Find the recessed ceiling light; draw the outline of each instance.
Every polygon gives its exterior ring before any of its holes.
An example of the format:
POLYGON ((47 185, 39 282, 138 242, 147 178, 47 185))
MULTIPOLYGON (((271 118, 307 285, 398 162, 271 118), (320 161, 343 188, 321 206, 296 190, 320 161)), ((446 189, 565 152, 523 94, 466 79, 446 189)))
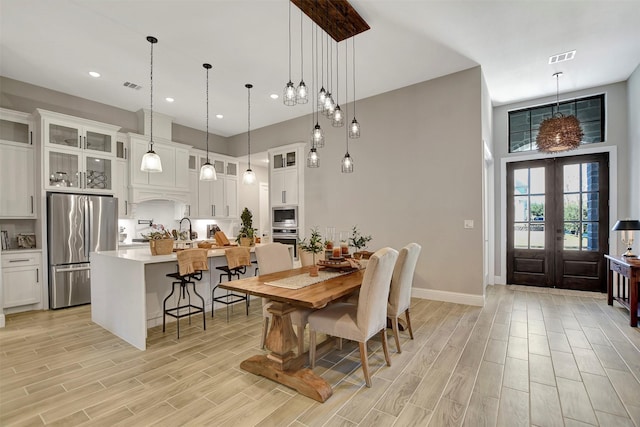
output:
POLYGON ((576 50, 566 52, 557 54, 550 57, 549 58, 549 64, 555 64, 561 62, 572 60, 573 60, 576 54, 576 50))
POLYGON ((279 95, 274 93, 270 95, 270 98, 275 100, 276 99, 280 98, 279 97, 279 95))
POLYGON ((170 97, 166 97, 165 100, 170 103, 174 102, 174 98, 170 97))
POLYGON ((221 119, 224 117, 222 114, 216 114, 216 118, 221 119))
POLYGON ((91 76, 95 78, 97 78, 101 76, 100 73, 94 71, 90 71, 89 74, 91 76))

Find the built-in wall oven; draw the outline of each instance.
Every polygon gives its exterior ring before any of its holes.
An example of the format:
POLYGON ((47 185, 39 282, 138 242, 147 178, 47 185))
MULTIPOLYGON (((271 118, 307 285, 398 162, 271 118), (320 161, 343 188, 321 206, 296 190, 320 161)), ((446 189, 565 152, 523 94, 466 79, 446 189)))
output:
POLYGON ((294 259, 298 259, 297 247, 298 239, 298 213, 297 206, 286 206, 282 207, 272 207, 272 241, 290 245, 292 245, 294 249, 294 259))

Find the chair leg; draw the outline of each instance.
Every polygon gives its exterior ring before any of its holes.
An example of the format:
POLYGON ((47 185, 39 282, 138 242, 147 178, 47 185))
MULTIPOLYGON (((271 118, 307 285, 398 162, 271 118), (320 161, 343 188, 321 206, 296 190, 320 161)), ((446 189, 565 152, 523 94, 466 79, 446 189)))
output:
POLYGON ((367 350, 367 346, 366 342, 359 342, 359 347, 362 367, 365 379, 366 386, 370 388, 371 386, 371 380, 369 370, 367 350))
POLYGON ((410 312, 408 307, 405 313, 407 323, 407 327, 410 335, 410 337, 413 341, 414 338, 412 330, 411 322, 410 317, 410 312))
POLYGON ((337 349, 341 351, 343 348, 343 339, 340 337, 336 337, 336 345, 337 349))
POLYGON ((381 333, 382 343, 385 359, 387 366, 391 366, 391 361, 389 355, 388 348, 388 344, 386 332, 386 328, 382 328, 381 333))
POLYGON ((261 338, 260 348, 263 349, 265 348, 265 344, 269 326, 269 317, 263 317, 263 322, 261 338))
POLYGON ((391 317, 391 323, 397 351, 397 353, 401 353, 401 348, 399 338, 399 332, 398 317, 394 315, 392 319, 391 317))
POLYGON ((311 368, 311 369, 315 368, 316 348, 316 332, 310 328, 309 331, 309 364, 311 368))
POLYGON ((297 338, 298 356, 303 354, 304 347, 304 333, 305 327, 300 325, 296 325, 297 331, 297 338))
POLYGON ((175 291, 175 282, 173 282, 172 285, 172 290, 170 294, 164 299, 163 304, 163 333, 165 332, 166 320, 166 303, 173 295, 175 291))
POLYGON ((202 305, 203 325, 203 330, 206 330, 206 322, 205 303, 204 299, 197 291, 195 282, 187 282, 192 284, 194 293, 201 301, 202 305))

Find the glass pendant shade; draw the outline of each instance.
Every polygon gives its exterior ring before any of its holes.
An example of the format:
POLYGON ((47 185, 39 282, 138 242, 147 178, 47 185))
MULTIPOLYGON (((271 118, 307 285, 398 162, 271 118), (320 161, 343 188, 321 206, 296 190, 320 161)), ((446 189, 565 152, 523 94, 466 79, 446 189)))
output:
POLYGON ((256 181, 256 176, 254 172, 249 168, 244 172, 243 177, 243 183, 249 185, 254 184, 256 181))
POLYGON ((323 112, 325 108, 326 96, 326 91, 323 86, 318 94, 318 108, 320 112, 323 112))
POLYGON ((334 113, 332 119, 332 126, 335 127, 342 127, 344 124, 344 116, 341 109, 339 105, 337 105, 334 111, 334 113))
POLYGON ((140 169, 144 172, 157 173, 162 171, 162 167, 161 160, 158 154, 153 151, 153 73, 153 45, 158 42, 158 39, 152 36, 148 36, 146 39, 151 44, 150 65, 150 142, 149 151, 145 153, 142 159, 140 169))
POLYGON ((202 181, 212 181, 217 180, 217 175, 214 166, 207 160, 208 161, 204 164, 203 164, 200 170, 200 175, 199 179, 202 181))
POLYGON ((348 152, 347 152, 344 157, 342 161, 342 173, 353 173, 353 160, 348 152))
POLYGON ((327 92, 326 94, 324 103, 322 111, 328 118, 330 113, 332 116, 335 106, 331 104, 333 104, 333 101, 332 96, 330 92, 327 92))
POLYGON ((283 101, 284 105, 291 106, 297 105, 296 104, 296 90, 294 85, 290 80, 286 85, 284 89, 283 97, 283 101))
POLYGON ((317 153, 317 149, 314 147, 312 147, 309 152, 307 158, 307 167, 312 168, 318 168, 319 166, 319 158, 317 153))
POLYGON ((312 146, 316 147, 317 148, 323 148, 324 146, 324 133, 322 129, 318 123, 316 123, 312 132, 312 146))
POLYGON ((141 171, 153 173, 162 172, 162 167, 161 160, 158 154, 151 149, 146 153, 145 153, 142 159, 141 166, 141 171))
POLYGON ((308 103, 308 93, 307 88, 304 82, 304 81, 301 80, 297 89, 296 90, 296 102, 299 104, 304 104, 308 103))
POLYGON ((349 128, 349 138, 355 139, 360 137, 360 125, 356 118, 354 117, 349 128))

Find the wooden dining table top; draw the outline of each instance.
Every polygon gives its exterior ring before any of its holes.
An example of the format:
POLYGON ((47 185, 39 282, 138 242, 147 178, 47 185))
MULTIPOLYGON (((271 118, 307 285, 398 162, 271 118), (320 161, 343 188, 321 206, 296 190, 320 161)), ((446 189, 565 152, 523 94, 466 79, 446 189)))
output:
POLYGON ((290 304, 299 307, 318 309, 337 299, 350 295, 361 286, 365 270, 358 270, 351 273, 341 275, 298 289, 291 289, 265 284, 266 283, 302 274, 308 274, 310 266, 288 270, 241 279, 218 284, 221 288, 240 292, 290 304))

